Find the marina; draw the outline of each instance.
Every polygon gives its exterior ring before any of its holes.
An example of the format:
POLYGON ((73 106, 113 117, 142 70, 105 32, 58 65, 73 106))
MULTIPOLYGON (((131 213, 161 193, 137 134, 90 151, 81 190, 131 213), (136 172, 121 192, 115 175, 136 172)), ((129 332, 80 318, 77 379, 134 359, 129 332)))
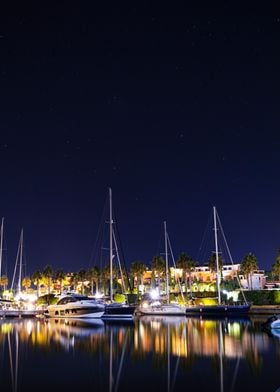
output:
POLYGON ((4 3, 0 14, 1 78, 0 154, 1 176, 0 244, 0 392, 280 392, 280 238, 279 123, 280 13, 275 4, 224 2, 217 4, 205 2, 73 2, 4 3))
POLYGON ((220 392, 233 391, 263 391, 264 383, 268 391, 276 391, 280 385, 276 363, 280 344, 280 338, 263 331, 261 327, 264 317, 247 317, 236 319, 225 318, 197 317, 144 316, 135 318, 133 322, 110 322, 100 319, 57 319, 53 318, 43 319, 0 319, 0 362, 2 370, 2 381, 6 391, 16 391, 35 390, 37 386, 43 384, 54 391, 63 390, 73 391, 77 389, 94 389, 100 391, 129 391, 134 384, 133 390, 140 391, 144 389, 149 390, 156 387, 163 391, 180 391, 187 386, 191 390, 214 390, 220 392), (57 368, 56 363, 64 365, 57 368), (79 365, 79 372, 74 371, 79 365))

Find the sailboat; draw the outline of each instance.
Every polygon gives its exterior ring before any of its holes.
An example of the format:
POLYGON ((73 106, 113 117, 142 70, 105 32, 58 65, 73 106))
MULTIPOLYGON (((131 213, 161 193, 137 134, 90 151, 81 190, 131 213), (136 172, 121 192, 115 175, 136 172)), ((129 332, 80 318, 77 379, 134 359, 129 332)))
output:
MULTIPOLYGON (((197 314, 206 315, 235 316, 247 314, 249 312, 251 305, 247 301, 242 291, 244 300, 244 304, 238 305, 239 304, 230 305, 222 304, 221 297, 220 281, 219 264, 218 248, 217 221, 217 213, 215 205, 213 208, 214 229, 215 237, 215 247, 216 273, 216 278, 218 298, 218 305, 189 305, 186 309, 186 314, 197 314)), ((226 246, 229 252, 228 247, 226 243, 226 246)))
POLYGON ((30 304, 25 302, 22 295, 22 289, 21 285, 22 279, 23 255, 23 228, 21 231, 20 237, 16 259, 14 271, 11 286, 11 290, 14 290, 16 295, 15 296, 16 301, 13 301, 5 304, 0 311, 0 315, 3 317, 34 317, 41 312, 36 310, 34 306, 30 304), (16 285, 16 279, 17 269, 18 271, 18 280, 16 285))
POLYGON ((159 315, 182 316, 186 316, 186 307, 176 304, 170 303, 169 282, 169 272, 168 249, 168 238, 166 226, 166 221, 164 221, 164 226, 165 248, 165 259, 166 281, 166 289, 167 303, 163 303, 158 300, 145 301, 140 304, 137 309, 137 313, 141 315, 159 315))
MULTIPOLYGON (((112 190, 113 189, 109 188, 109 246, 110 256, 109 260, 110 264, 110 299, 109 303, 105 305, 105 311, 101 319, 114 320, 129 320, 133 319, 136 307, 136 306, 126 304, 122 304, 114 302, 113 295, 113 256, 114 258, 113 251, 113 240, 115 244, 116 255, 119 261, 118 247, 117 249, 115 234, 114 236, 113 223, 112 194, 112 190)), ((120 268, 120 262, 119 265, 120 268)))

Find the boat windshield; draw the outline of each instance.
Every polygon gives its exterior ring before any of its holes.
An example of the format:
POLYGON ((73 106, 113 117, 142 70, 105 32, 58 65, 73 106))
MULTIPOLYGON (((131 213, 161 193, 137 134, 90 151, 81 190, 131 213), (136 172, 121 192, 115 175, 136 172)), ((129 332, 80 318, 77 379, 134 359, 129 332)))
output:
POLYGON ((81 301, 90 300, 87 296, 79 295, 69 295, 71 296, 66 296, 60 299, 57 303, 57 305, 61 305, 74 302, 81 301))
POLYGON ((90 300, 90 298, 86 296, 78 295, 80 296, 74 296, 75 300, 77 301, 86 300, 90 300))

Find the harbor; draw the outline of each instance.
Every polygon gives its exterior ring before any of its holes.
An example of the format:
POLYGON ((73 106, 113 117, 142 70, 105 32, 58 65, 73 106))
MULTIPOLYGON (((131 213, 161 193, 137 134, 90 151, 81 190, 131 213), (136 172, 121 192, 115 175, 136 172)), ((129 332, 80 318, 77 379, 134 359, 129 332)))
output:
POLYGON ((98 319, 74 319, 64 318, 0 319, 0 363, 4 370, 2 380, 7 391, 35 390, 37 384, 44 384, 46 388, 51 387, 55 391, 66 389, 72 392, 78 387, 85 389, 95 388, 99 391, 130 391, 132 382, 136 391, 157 387, 164 391, 179 391, 187 386, 192 390, 203 390, 211 385, 212 390, 220 392, 244 392, 253 388, 256 392, 261 392, 264 382, 269 391, 275 391, 279 386, 278 370, 275 364, 280 346, 280 338, 261 330, 261 324, 266 317, 245 317, 237 319, 202 317, 143 316, 130 321, 115 322, 98 319), (59 383, 55 382, 56 369, 53 365, 54 361, 64 364, 59 369, 59 383), (75 372, 78 360, 79 372, 75 372), (42 362, 47 372, 42 371, 42 362), (136 386, 134 379, 138 374, 136 386))

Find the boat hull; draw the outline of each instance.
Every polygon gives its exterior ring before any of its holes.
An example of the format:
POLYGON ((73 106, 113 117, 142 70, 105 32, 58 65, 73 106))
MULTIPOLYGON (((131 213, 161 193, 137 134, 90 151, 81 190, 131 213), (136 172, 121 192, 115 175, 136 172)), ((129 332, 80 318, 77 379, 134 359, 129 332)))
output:
POLYGON ((237 315, 235 316, 241 315, 248 314, 250 309, 250 305, 219 305, 207 306, 203 305, 201 306, 191 306, 186 308, 186 315, 199 315, 197 314, 206 315, 221 315, 225 316, 229 315, 232 316, 237 315))
POLYGON ((64 307, 58 306, 52 305, 54 306, 49 306, 45 314, 47 317, 58 318, 101 318, 104 313, 104 308, 99 306, 80 306, 64 307))
POLYGON ((139 306, 137 309, 137 314, 144 315, 163 315, 186 316, 186 308, 178 305, 168 305, 162 304, 164 305, 146 306, 139 306))
POLYGON ((105 307, 105 311, 103 315, 102 314, 102 319, 113 320, 132 319, 134 318, 135 311, 136 307, 135 306, 123 305, 108 305, 106 306, 105 307))

